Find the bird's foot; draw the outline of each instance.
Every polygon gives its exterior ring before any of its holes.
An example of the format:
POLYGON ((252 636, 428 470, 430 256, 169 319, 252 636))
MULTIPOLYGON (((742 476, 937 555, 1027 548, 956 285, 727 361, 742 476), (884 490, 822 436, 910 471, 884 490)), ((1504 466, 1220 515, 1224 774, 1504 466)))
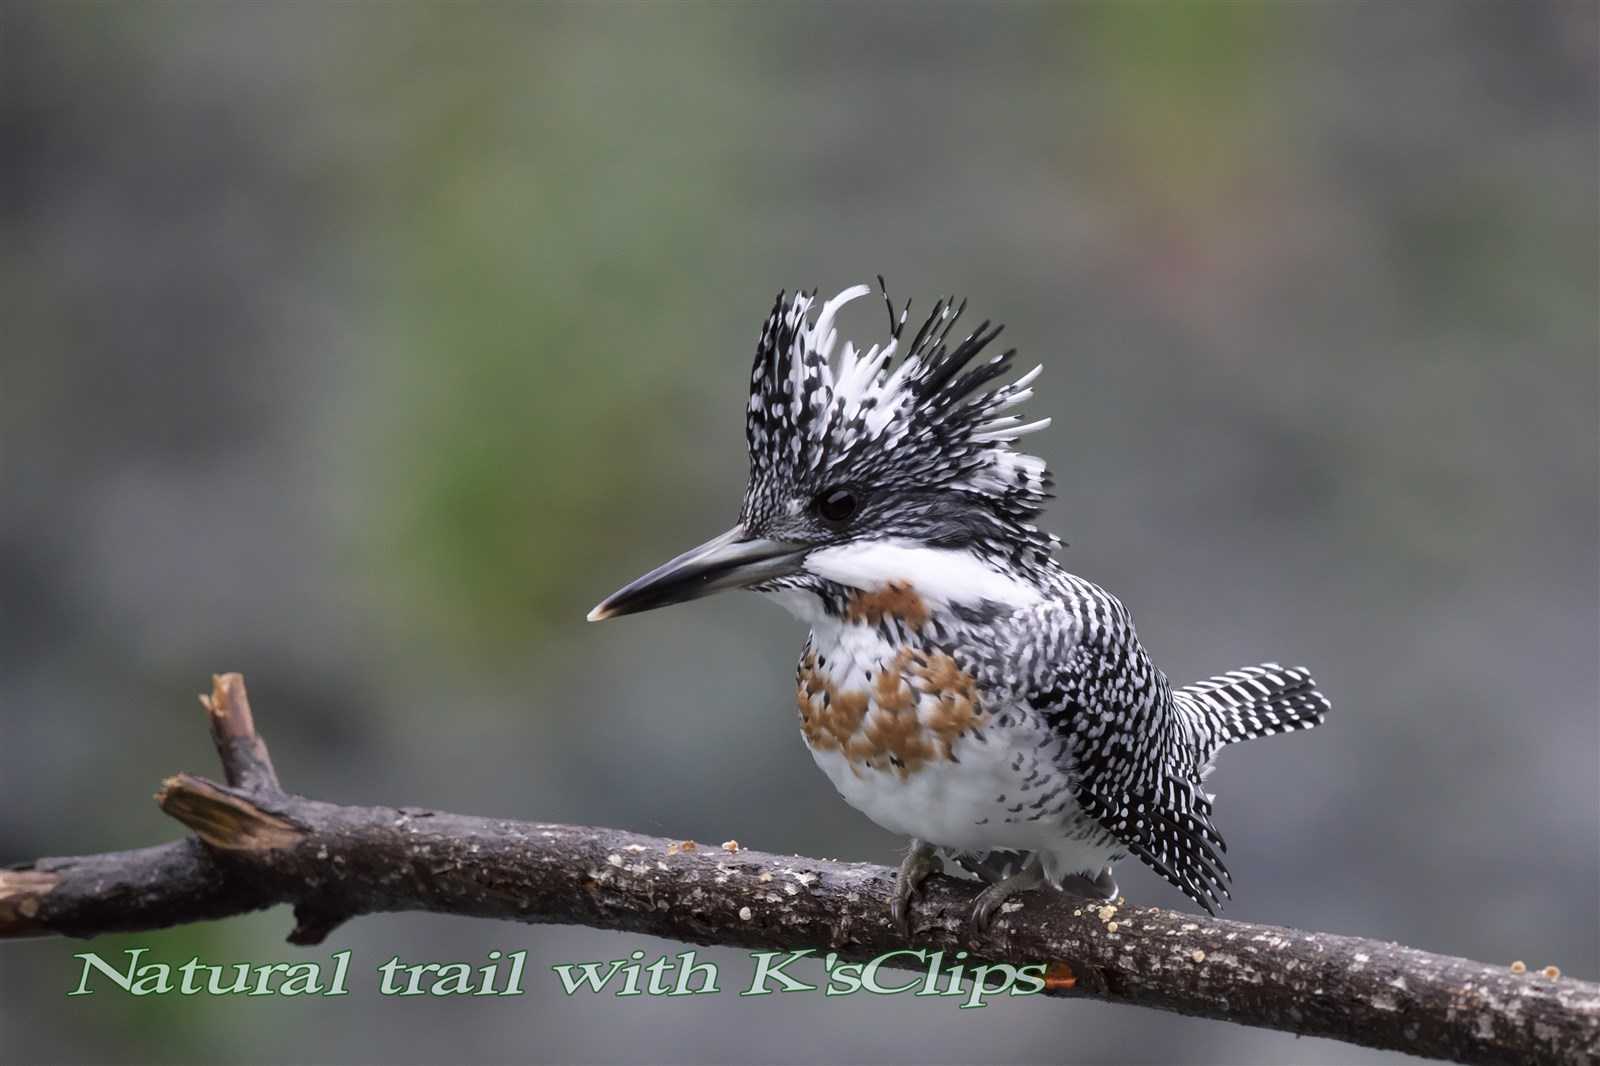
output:
POLYGON ((936 851, 935 847, 917 839, 913 839, 909 851, 899 867, 890 906, 892 920, 903 936, 910 937, 910 906, 913 900, 921 894, 922 884, 929 875, 943 870, 943 864, 936 851))
POLYGON ((1117 897, 1119 891, 1110 865, 1103 867, 1100 873, 1092 878, 1084 874, 1071 875, 1062 879, 1059 886, 1067 894, 1094 900, 1111 900, 1117 897))
POLYGON ((980 893, 974 902, 970 920, 979 933, 986 933, 995 915, 1006 901, 1017 894, 1035 889, 1045 882, 1045 878, 1041 862, 1036 856, 1020 871, 996 883, 990 885, 980 893))

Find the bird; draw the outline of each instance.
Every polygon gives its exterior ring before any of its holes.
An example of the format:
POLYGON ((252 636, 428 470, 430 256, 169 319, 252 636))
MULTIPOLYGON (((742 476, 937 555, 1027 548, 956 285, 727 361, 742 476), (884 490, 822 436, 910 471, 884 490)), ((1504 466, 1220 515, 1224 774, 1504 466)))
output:
POLYGON ((623 586, 589 612, 591 622, 653 609, 738 587, 780 604, 811 628, 796 672, 795 707, 804 744, 845 801, 883 828, 911 840, 890 895, 890 919, 906 934, 926 879, 951 861, 983 882, 968 920, 983 932, 1012 897, 1046 886, 1092 900, 1116 899, 1115 863, 1134 856, 1213 916, 1231 895, 1231 881, 1205 780, 1220 749, 1236 742, 1320 725, 1331 706, 1306 669, 1266 662, 1175 688, 1151 660, 1122 601, 1059 563, 1060 539, 1035 525, 1053 492, 1047 463, 1019 449, 1018 440, 1051 424, 1020 416, 1043 366, 1013 377, 1016 349, 988 355, 1003 327, 986 321, 954 341, 966 303, 940 298, 909 338, 910 300, 897 312, 879 275, 889 336, 865 349, 838 339, 837 314, 873 289, 857 284, 818 304, 818 290, 779 293, 758 337, 745 420, 749 475, 734 528, 623 586))

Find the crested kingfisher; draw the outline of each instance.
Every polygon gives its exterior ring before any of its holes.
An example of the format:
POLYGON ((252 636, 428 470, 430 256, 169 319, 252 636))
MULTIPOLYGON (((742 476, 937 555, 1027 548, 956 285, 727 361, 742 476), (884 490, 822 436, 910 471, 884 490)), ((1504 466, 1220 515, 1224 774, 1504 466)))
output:
POLYGON ((816 306, 816 293, 780 294, 758 337, 746 417, 749 476, 736 526, 621 588, 588 614, 591 622, 673 604, 732 588, 750 589, 776 601, 811 626, 797 671, 796 704, 804 743, 845 800, 879 825, 912 840, 892 893, 891 918, 904 932, 922 881, 950 858, 987 883, 974 904, 971 921, 982 931, 1011 896, 1046 884, 1094 899, 1116 896, 1111 864, 1134 855, 1212 914, 1229 894, 1223 840, 1212 820, 1213 796, 1201 788, 1217 752, 1229 743, 1321 724, 1330 705, 1305 669, 1266 662, 1175 689, 1149 658, 1122 603, 1100 587, 1063 569, 1054 557, 1061 541, 1034 526, 1053 483, 1044 461, 1017 449, 1017 441, 1050 421, 1025 422, 1014 411, 1031 397, 1040 366, 1007 382, 1016 350, 983 356, 1002 328, 986 321, 956 343, 950 335, 965 306, 941 299, 906 344, 909 302, 897 314, 889 299, 889 337, 864 351, 847 341, 837 355, 837 312, 871 290, 862 284, 816 306))

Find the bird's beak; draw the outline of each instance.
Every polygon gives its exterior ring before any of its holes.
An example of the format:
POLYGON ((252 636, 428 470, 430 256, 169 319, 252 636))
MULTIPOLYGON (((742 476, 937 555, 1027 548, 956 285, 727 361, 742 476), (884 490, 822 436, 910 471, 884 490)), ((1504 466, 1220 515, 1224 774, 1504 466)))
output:
POLYGON ((609 596, 586 616, 593 622, 697 599, 724 589, 741 588, 797 572, 808 549, 802 544, 753 536, 741 525, 663 564, 609 596))

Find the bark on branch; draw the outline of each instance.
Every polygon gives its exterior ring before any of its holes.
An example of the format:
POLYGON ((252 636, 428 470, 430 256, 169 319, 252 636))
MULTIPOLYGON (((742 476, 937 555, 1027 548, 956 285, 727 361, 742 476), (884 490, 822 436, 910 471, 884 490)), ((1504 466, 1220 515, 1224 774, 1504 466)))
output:
POLYGON ((1041 893, 1001 915, 987 936, 973 935, 966 921, 975 887, 950 878, 932 878, 916 912, 920 928, 908 945, 887 918, 892 870, 679 842, 614 830, 470 817, 413 808, 340 806, 284 793, 254 724, 241 676, 218 676, 205 706, 227 785, 184 774, 166 780, 156 798, 164 810, 195 832, 183 841, 127 852, 42 860, 0 871, 0 939, 49 934, 89 937, 108 932, 145 930, 239 914, 284 902, 295 905, 294 944, 317 944, 344 921, 363 914, 411 910, 632 931, 682 941, 769 950, 811 948, 862 961, 899 949, 966 950, 976 959, 1019 964, 1050 962, 1048 994, 1091 997, 1469 1063, 1600 1063, 1600 985, 1534 970, 1521 972, 1360 938, 1248 924, 1123 903, 1105 907, 1041 893))

